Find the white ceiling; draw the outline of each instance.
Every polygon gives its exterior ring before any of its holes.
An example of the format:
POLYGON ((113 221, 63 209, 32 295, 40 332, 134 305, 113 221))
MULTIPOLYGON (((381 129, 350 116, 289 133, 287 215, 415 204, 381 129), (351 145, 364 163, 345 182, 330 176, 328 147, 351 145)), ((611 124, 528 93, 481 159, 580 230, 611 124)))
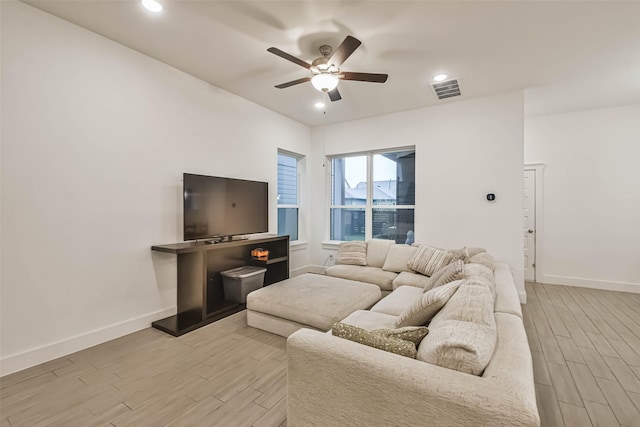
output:
POLYGON ((148 12, 135 0, 23 0, 29 4, 86 28, 272 110, 311 126, 346 121, 526 88, 526 114, 534 115, 629 104, 640 102, 640 2, 590 1, 339 1, 213 1, 159 0, 166 8, 159 14, 148 12), (390 74, 386 84, 343 81, 339 86, 343 100, 327 104, 326 115, 312 105, 323 96, 308 83, 277 90, 273 85, 307 76, 309 71, 267 52, 267 48, 274 46, 310 62, 320 55, 317 47, 326 43, 336 48, 347 34, 362 40, 362 45, 343 65, 342 70, 390 74), (429 85, 432 76, 442 72, 460 80, 463 96, 445 101, 437 100, 429 85))

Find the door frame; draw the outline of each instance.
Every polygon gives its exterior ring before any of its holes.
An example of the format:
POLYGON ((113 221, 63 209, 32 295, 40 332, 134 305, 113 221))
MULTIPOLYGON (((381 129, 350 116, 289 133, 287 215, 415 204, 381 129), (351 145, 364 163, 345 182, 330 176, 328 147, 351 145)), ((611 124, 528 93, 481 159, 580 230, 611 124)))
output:
POLYGON ((534 279, 537 283, 544 275, 543 271, 544 264, 543 260, 544 248, 544 240, 543 195, 543 173, 545 166, 543 163, 524 163, 524 171, 530 170, 534 171, 535 191, 535 218, 534 225, 535 229, 534 240, 535 244, 534 257, 535 262, 534 273, 534 279))

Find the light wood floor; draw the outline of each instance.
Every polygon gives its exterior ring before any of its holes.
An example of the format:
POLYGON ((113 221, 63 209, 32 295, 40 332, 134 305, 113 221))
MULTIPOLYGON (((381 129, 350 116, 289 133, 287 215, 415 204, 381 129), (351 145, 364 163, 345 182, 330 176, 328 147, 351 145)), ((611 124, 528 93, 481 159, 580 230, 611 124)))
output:
POLYGON ((640 294, 633 294, 572 287, 536 284, 526 284, 527 304, 523 306, 523 317, 532 352, 537 399, 542 426, 624 426, 631 427, 640 426, 640 294))
MULTIPOLYGON (((0 426, 209 426, 286 426, 286 358, 284 338, 246 327, 246 313, 242 312, 178 338, 150 328, 2 378, 0 382, 0 426)), ((524 319, 532 352, 538 404, 543 426, 640 426, 640 295, 549 285, 527 284, 528 305, 523 306, 524 319)))
POLYGON ((246 313, 241 312, 177 338, 150 328, 2 378, 0 382, 0 426, 63 426, 67 427, 112 426, 286 426, 286 363, 285 338, 246 326, 246 313))

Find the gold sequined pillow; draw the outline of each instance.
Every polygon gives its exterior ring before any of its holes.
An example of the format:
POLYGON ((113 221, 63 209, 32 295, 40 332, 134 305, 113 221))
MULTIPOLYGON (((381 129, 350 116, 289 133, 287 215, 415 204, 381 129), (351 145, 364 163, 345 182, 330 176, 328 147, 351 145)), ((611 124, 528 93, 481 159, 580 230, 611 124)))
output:
POLYGON ((392 337, 401 339, 407 341, 411 341, 417 347, 425 336, 427 335, 429 331, 427 327, 423 326, 409 326, 407 327, 391 329, 380 329, 374 330, 371 332, 378 334, 388 337, 392 337))
POLYGON ((390 336, 386 336, 370 331, 350 325, 341 323, 335 323, 332 327, 332 335, 382 350, 394 353, 415 359, 417 354, 416 346, 413 342, 390 336))

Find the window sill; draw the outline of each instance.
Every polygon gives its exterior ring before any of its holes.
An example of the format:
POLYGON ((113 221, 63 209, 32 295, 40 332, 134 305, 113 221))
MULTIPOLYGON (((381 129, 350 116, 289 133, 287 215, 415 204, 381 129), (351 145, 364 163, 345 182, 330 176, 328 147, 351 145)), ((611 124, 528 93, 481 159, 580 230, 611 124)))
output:
POLYGON ((308 245, 309 244, 305 241, 298 241, 300 240, 296 241, 290 242, 290 251, 295 251, 307 249, 308 245))
POLYGON ((338 241, 332 240, 330 241, 324 241, 321 243, 322 247, 322 249, 334 250, 338 250, 339 246, 342 242, 343 241, 338 241))

